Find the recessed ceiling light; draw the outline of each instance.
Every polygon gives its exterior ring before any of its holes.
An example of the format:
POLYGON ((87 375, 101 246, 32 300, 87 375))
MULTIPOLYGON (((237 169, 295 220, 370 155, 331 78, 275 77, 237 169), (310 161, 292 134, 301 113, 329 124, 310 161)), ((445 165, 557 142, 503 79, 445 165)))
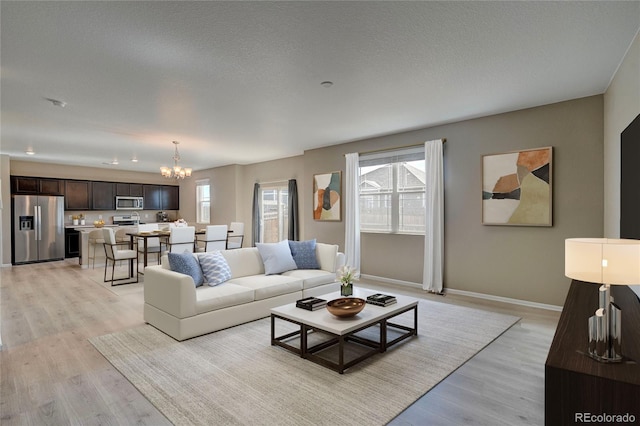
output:
POLYGON ((119 163, 117 159, 115 159, 109 164, 114 165, 118 165, 119 163))
POLYGON ((45 98, 46 100, 50 102, 55 106, 61 107, 63 108, 67 105, 66 102, 60 100, 49 98, 45 98))
POLYGON ((135 157, 131 159, 131 162, 137 163, 139 160, 135 157))
POLYGON ((333 84, 333 82, 329 81, 325 81, 321 83, 320 83, 322 87, 326 88, 330 88, 333 84))
POLYGON ((35 155, 35 153, 32 148, 28 148, 25 152, 25 154, 30 155, 35 155))

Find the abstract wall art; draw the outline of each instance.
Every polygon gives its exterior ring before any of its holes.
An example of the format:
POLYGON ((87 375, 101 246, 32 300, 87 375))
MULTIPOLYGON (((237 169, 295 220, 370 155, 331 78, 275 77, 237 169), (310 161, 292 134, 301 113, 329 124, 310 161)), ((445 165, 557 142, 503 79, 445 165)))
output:
POLYGON ((498 154, 484 155, 482 159, 482 224, 487 225, 546 226, 552 226, 552 147, 545 147, 498 154))
POLYGON ((336 171, 330 173, 313 175, 313 216, 315 220, 324 221, 341 221, 341 171, 336 171))

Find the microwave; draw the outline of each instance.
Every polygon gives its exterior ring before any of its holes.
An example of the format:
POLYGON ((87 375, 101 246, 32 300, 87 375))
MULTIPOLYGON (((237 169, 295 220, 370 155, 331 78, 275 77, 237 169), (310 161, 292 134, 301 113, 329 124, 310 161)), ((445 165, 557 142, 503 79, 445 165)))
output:
POLYGON ((116 196, 116 210, 139 210, 143 209, 143 197, 123 196, 116 196))

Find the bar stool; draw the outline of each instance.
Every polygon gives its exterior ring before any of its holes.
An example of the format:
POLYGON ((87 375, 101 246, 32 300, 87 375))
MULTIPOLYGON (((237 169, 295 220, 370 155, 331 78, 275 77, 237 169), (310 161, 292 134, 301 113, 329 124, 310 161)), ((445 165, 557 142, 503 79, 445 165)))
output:
POLYGON ((103 235, 103 230, 101 229, 90 231, 88 238, 88 259, 92 261, 93 265, 93 269, 95 268, 95 264, 96 248, 97 245, 103 245, 105 242, 103 235), (93 254, 91 253, 93 248, 93 254))

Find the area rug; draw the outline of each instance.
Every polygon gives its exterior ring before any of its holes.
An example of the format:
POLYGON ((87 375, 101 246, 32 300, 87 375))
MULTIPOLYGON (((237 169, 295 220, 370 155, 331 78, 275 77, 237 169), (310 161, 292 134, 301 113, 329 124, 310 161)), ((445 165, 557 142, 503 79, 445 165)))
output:
MULTIPOLYGON (((143 287, 144 275, 139 275, 139 282, 136 284, 134 278, 131 283, 127 283, 128 280, 119 281, 115 281, 116 285, 112 286, 110 281, 104 283, 104 266, 86 269, 90 280, 115 294, 119 296, 143 292, 143 287)), ((114 276, 116 279, 120 278, 124 278, 129 275, 128 266, 116 266, 114 276)), ((108 268, 107 273, 107 278, 111 279, 111 268, 108 268)))
MULTIPOLYGON (((270 345, 270 319, 266 318, 185 341, 179 342, 148 325, 90 339, 91 343, 147 398, 175 425, 384 425, 518 321, 516 317, 442 303, 420 300, 418 336, 397 344, 383 354, 378 354, 340 374, 304 359, 279 347, 270 345)), ((397 322, 411 324, 412 317, 405 314, 397 322)))

